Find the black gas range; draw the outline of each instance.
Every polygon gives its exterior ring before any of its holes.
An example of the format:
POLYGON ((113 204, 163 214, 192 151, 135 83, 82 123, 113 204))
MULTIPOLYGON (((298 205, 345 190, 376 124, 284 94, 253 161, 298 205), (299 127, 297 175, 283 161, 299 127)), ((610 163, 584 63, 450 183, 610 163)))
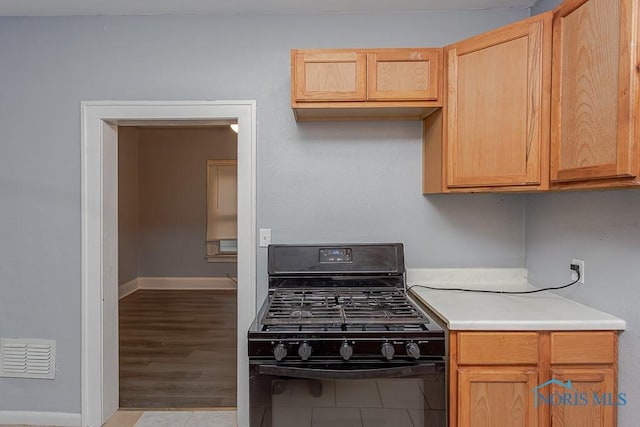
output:
MULTIPOLYGON (((270 245, 268 251, 269 288, 267 297, 248 333, 250 374, 251 426, 285 426, 287 409, 300 411, 309 410, 314 425, 319 425, 327 406, 325 393, 333 393, 333 403, 338 414, 346 408, 352 409, 345 418, 360 416, 360 421, 386 410, 410 421, 407 425, 446 425, 445 367, 446 363, 445 332, 442 327, 409 300, 405 293, 403 244, 328 244, 322 245, 270 245), (300 393, 308 395, 302 406, 284 406, 272 403, 283 393, 296 389, 296 381, 308 381, 300 393), (379 392, 355 407, 338 398, 340 387, 353 391, 357 385, 366 394, 375 388, 379 392), (405 381, 402 393, 409 393, 405 400, 413 403, 406 408, 382 397, 399 382, 405 381)), ((392 425, 403 425, 394 415, 392 425)), ((301 396, 287 400, 296 402, 301 396)))

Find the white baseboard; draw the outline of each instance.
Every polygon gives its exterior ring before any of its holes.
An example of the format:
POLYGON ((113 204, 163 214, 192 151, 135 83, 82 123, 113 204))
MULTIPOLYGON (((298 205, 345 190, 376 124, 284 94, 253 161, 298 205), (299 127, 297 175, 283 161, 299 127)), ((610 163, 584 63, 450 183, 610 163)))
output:
POLYGON ((235 282, 227 277, 139 277, 119 286, 119 299, 120 299, 140 289, 167 290, 198 290, 205 289, 228 290, 236 290, 237 286, 235 282))
POLYGON ((118 290, 118 298, 121 299, 131 294, 139 289, 138 277, 134 279, 121 285, 119 285, 118 290))
POLYGON ((19 425, 37 425, 73 427, 77 427, 81 426, 81 414, 77 413, 49 412, 21 411, 0 411, 0 424, 19 425))
POLYGON ((238 289, 236 285, 230 278, 224 277, 138 277, 138 289, 192 290, 201 289, 226 289, 233 290, 238 289))

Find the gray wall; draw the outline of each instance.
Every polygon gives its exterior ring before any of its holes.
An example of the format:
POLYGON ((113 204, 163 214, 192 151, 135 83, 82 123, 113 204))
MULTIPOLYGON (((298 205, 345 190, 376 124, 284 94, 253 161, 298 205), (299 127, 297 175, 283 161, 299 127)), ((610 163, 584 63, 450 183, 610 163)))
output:
MULTIPOLYGON (((85 100, 111 100, 256 99, 258 123, 258 227, 273 229, 273 242, 381 241, 389 240, 405 242, 408 267, 481 266, 522 267, 525 196, 478 196, 422 197, 421 192, 421 134, 419 122, 295 124, 290 108, 289 52, 290 48, 440 46, 529 16, 528 8, 483 11, 425 13, 121 17, 0 18, 0 192, 2 199, 0 217, 0 284, 0 335, 57 339, 58 373, 55 381, 0 379, 0 410, 80 411, 80 293, 81 275, 80 166, 80 101, 85 100)), ((260 248, 258 255, 258 283, 264 296, 266 251, 260 248)))
POLYGON ((226 160, 237 158, 236 134, 227 126, 219 127, 186 129, 150 128, 139 130, 139 149, 140 211, 139 216, 140 246, 138 272, 139 277, 223 277, 227 274, 236 277, 236 263, 210 263, 205 260, 206 214, 206 162, 210 159, 226 160))
POLYGON ((118 271, 118 284, 122 285, 138 277, 139 241, 139 184, 138 175, 139 171, 138 144, 138 130, 134 127, 119 127, 118 132, 118 271))
POLYGON ((627 331, 621 333, 619 347, 619 391, 627 393, 628 406, 619 408, 620 426, 637 425, 640 397, 640 390, 637 385, 640 381, 640 336, 638 332, 640 328, 640 268, 638 262, 640 258, 640 192, 636 190, 564 193, 529 196, 526 223, 526 266, 529 270, 530 282, 541 286, 556 285, 570 281, 569 264, 574 257, 585 261, 585 285, 572 287, 559 293, 577 301, 618 316, 627 321, 627 331))
POLYGON ((531 14, 532 16, 552 9, 559 5, 562 1, 563 0, 540 0, 532 7, 531 8, 531 14))
POLYGON ((236 134, 227 126, 202 128, 153 128, 119 127, 119 286, 138 277, 216 277, 237 276, 236 263, 210 263, 205 261, 206 205, 206 161, 210 159, 237 159, 236 134))

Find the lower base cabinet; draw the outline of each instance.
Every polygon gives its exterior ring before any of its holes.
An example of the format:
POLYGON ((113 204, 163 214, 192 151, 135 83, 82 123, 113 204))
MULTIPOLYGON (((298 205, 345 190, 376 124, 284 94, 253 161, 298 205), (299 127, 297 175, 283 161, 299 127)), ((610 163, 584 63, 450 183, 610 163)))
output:
POLYGON ((538 373, 536 367, 459 367, 458 372, 458 384, 459 426, 535 426, 539 425, 537 412, 534 408, 534 395, 530 392, 538 383, 538 373))
POLYGON ((617 394, 617 331, 536 332, 475 332, 450 332, 450 427, 488 427, 497 426, 520 427, 583 427, 587 426, 612 427, 616 425, 617 407, 626 403, 623 395, 617 394))
POLYGON ((571 390, 565 386, 555 383, 551 385, 550 395, 552 400, 551 405, 551 426, 556 427, 574 426, 595 427, 615 425, 617 405, 623 403, 614 392, 616 383, 616 377, 614 368, 601 367, 583 368, 575 367, 559 368, 551 367, 551 376, 565 384, 571 381, 571 390))

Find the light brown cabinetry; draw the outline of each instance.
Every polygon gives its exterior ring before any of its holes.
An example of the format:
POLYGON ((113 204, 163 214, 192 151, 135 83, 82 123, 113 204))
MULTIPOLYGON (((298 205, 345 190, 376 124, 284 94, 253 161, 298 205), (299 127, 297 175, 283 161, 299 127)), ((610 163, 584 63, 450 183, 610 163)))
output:
POLYGON ((445 102, 442 117, 437 115, 425 121, 424 150, 424 193, 484 191, 528 191, 546 189, 548 184, 549 95, 551 79, 551 13, 546 13, 445 47, 445 102), (431 128, 440 126, 439 120, 443 120, 441 132, 434 132, 431 128), (436 177, 429 169, 440 171, 441 178, 436 177))
POLYGON ((436 108, 441 106, 442 49, 421 49, 400 48, 396 49, 367 49, 349 50, 345 49, 291 50, 292 74, 292 106, 297 121, 385 118, 418 120, 426 116, 436 108))
POLYGON ((552 384, 548 391, 550 395, 562 395, 568 392, 575 398, 572 405, 550 405, 550 426, 555 427, 580 426, 616 426, 616 407, 618 398, 617 389, 617 334, 607 331, 603 332, 551 332, 550 337, 550 377, 566 383, 571 380, 571 389, 569 390, 557 383, 552 384))
POLYGON ((617 373, 617 333, 613 331, 523 332, 465 332, 450 332, 449 348, 450 352, 450 391, 449 402, 451 427, 486 426, 540 426, 545 427, 592 426, 611 427, 616 425, 617 373), (575 399, 565 405, 560 402, 557 397, 567 395, 567 391, 559 382, 572 386, 566 399, 575 399))
POLYGON ((303 51, 292 54, 292 61, 295 61, 295 83, 294 88, 296 101, 301 102, 328 101, 366 101, 366 53, 354 51, 303 51))
POLYGON ((565 368, 552 366, 551 371, 552 377, 564 383, 571 381, 571 391, 557 384, 551 384, 549 391, 551 395, 559 396, 569 392, 573 396, 584 396, 585 402, 578 401, 573 405, 552 405, 550 426, 555 427, 589 427, 612 426, 616 425, 616 407, 614 403, 617 398, 616 394, 612 392, 615 388, 615 369, 604 366, 593 366, 586 368, 569 367, 565 368), (599 405, 594 404, 593 395, 594 393, 607 404, 599 405), (612 396, 610 401, 607 396, 612 396))
POLYGON ((437 102, 439 97, 440 68, 441 58, 441 49, 396 49, 383 51, 374 51, 367 53, 367 101, 405 101, 409 100, 437 102))
POLYGON ((535 408, 534 396, 531 390, 539 384, 538 372, 536 367, 522 367, 494 366, 492 367, 459 367, 458 372, 458 386, 459 426, 508 426, 512 427, 539 426, 538 412, 535 408))
POLYGON ((297 121, 377 119, 423 120, 423 194, 466 192, 523 192, 640 186, 640 0, 566 0, 556 9, 453 44, 442 49, 378 49, 292 50, 292 107, 297 121))
POLYGON ((640 184, 640 152, 637 115, 640 111, 639 96, 638 39, 638 0, 567 0, 554 11, 553 26, 553 65, 551 149, 550 178, 554 189, 617 187, 640 184))

